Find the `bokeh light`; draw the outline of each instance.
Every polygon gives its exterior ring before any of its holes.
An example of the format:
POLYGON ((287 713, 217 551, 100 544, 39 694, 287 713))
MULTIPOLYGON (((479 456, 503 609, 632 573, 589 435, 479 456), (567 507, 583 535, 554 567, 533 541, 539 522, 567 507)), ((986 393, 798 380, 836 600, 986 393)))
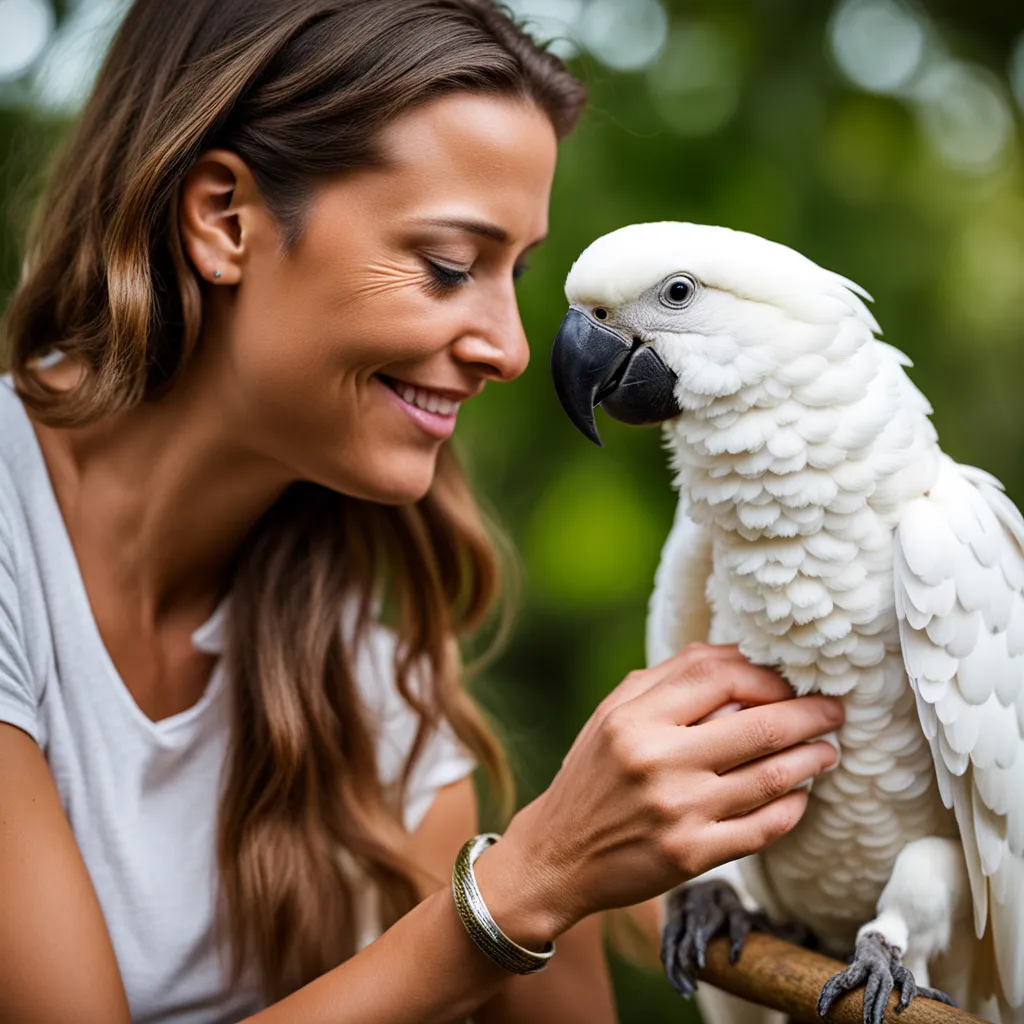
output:
POLYGON ((579 52, 579 24, 584 8, 583 0, 508 0, 506 5, 532 37, 546 46, 548 50, 565 59, 569 59, 579 52))
POLYGON ((591 0, 584 11, 580 26, 581 37, 588 50, 608 67, 625 71, 638 70, 648 65, 658 54, 665 41, 668 28, 668 17, 662 4, 656 0, 591 0))
POLYGON ((129 0, 80 0, 55 34, 51 45, 37 66, 33 78, 33 92, 36 103, 43 107, 70 113, 80 107, 92 86, 107 47, 129 6, 129 0))
POLYGON ((925 51, 925 27, 916 12, 897 0, 845 0, 835 10, 829 28, 832 51, 839 66, 852 82, 865 90, 882 93, 895 92, 907 83, 918 69, 925 51))
POLYGON ((986 173, 999 164, 1015 131, 1013 114, 1003 86, 993 73, 982 67, 964 62, 946 61, 928 70, 914 87, 913 94, 919 105, 922 123, 932 145, 942 158, 957 169, 969 173, 986 173))
POLYGON ((1009 78, 1012 90, 1019 106, 1024 112, 1024 31, 1018 37, 1012 49, 1009 64, 1009 78))
POLYGON ((654 104, 662 116, 675 130, 684 135, 704 135, 718 130, 736 113, 740 96, 740 73, 738 56, 733 38, 712 22, 688 21, 674 26, 660 55, 648 72, 654 104))
MULTIPOLYGON (((975 175, 988 173, 1000 166, 1015 132, 1013 115, 1006 88, 992 71, 977 64, 951 57, 942 38, 923 12, 903 0, 841 0, 829 22, 829 39, 834 60, 848 79, 865 92, 892 95, 910 104, 918 115, 925 138, 941 159, 958 172, 975 175)), ((1011 58, 1011 76, 1017 63, 1024 65, 1024 56, 1011 58)))
POLYGON ((0 0, 0 81, 9 81, 25 73, 41 55, 45 48, 53 27, 53 13, 47 0, 0 0))

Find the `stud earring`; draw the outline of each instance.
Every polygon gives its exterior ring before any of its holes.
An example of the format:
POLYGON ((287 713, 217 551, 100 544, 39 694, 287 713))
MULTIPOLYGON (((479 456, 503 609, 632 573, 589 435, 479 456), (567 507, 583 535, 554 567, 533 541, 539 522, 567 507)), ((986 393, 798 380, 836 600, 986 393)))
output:
POLYGON ((222 274, 220 270, 215 270, 213 274, 213 275, 215 279, 220 279, 222 275, 222 274))

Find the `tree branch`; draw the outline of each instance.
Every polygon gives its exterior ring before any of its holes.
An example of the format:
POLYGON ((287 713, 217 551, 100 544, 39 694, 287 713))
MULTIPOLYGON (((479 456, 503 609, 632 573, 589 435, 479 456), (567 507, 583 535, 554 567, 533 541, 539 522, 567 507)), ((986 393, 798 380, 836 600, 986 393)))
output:
MULTIPOLYGON (((700 980, 749 1001, 781 1011, 800 1024, 822 1024, 815 1009, 819 993, 826 980, 847 966, 818 953, 809 951, 768 935, 753 933, 749 937, 736 965, 730 965, 728 958, 729 942, 724 938, 716 939, 709 947, 706 968, 698 973, 700 980)), ((980 1019, 964 1011, 921 997, 916 998, 908 1008, 897 1017, 894 1011, 897 997, 892 994, 885 1020, 907 1024, 979 1024, 980 1019)), ((843 1024, 862 1024, 862 989, 839 998, 826 1020, 843 1024)))

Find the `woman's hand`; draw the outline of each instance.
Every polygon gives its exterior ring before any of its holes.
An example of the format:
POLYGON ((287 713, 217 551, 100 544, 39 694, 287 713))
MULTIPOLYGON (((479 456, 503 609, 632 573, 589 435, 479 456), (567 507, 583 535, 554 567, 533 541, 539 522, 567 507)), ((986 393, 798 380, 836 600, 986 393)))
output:
POLYGON ((676 656, 652 668, 631 673, 598 707, 575 741, 548 790, 514 817, 501 841, 481 856, 475 867, 479 886, 496 922, 516 941, 537 947, 590 913, 643 901, 724 862, 758 851, 790 830, 805 812, 807 792, 793 788, 835 763, 836 751, 828 742, 805 743, 834 729, 844 720, 840 701, 820 695, 794 699, 791 688, 773 671, 749 664, 735 648, 692 644, 676 656), (729 702, 738 702, 744 710, 707 720, 709 715, 729 702))

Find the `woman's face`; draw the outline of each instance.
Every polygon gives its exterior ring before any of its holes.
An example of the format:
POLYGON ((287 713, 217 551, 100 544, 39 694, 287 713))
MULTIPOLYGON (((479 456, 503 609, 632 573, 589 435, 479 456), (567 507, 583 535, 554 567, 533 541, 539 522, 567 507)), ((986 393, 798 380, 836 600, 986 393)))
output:
POLYGON ((529 249, 544 238, 557 141, 547 116, 530 102, 460 93, 428 103, 393 123, 382 135, 384 166, 345 175, 320 187, 308 210, 301 241, 285 254, 273 232, 254 229, 246 241, 236 288, 212 288, 206 326, 217 323, 226 406, 241 415, 252 445, 292 476, 375 502, 401 503, 419 500, 432 484, 439 447, 456 427, 458 405, 478 394, 488 380, 512 380, 524 370, 529 356, 513 285, 529 249))

